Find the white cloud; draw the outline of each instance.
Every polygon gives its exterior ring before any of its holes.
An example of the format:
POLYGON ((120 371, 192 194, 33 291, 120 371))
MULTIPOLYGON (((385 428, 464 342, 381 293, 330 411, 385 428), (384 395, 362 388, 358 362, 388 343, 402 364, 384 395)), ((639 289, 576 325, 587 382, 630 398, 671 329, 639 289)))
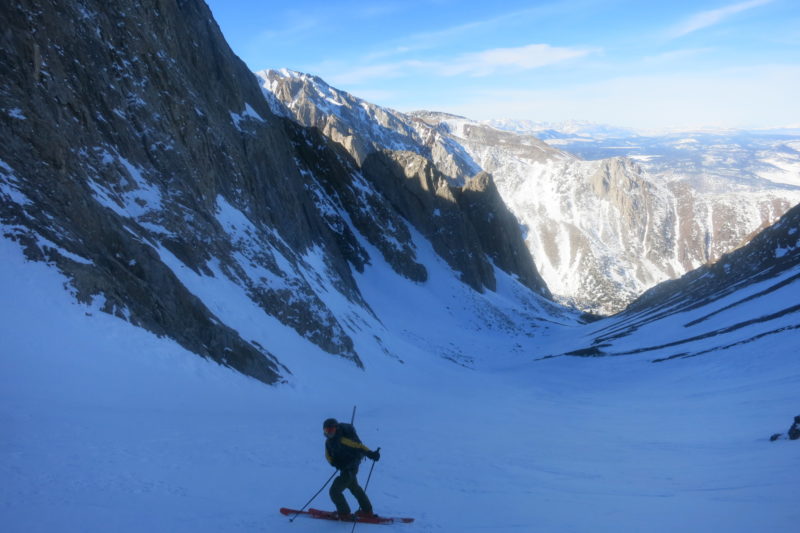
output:
MULTIPOLYGON (((569 16, 575 11, 583 8, 583 2, 570 1, 563 2, 534 2, 539 5, 518 10, 501 12, 493 16, 485 17, 469 22, 459 24, 434 31, 422 32, 407 36, 403 41, 414 43, 414 45, 429 48, 437 46, 443 42, 449 42, 458 37, 470 37, 477 33, 494 30, 501 31, 512 21, 518 23, 522 21, 534 27, 547 17, 555 17, 562 19, 569 16)), ((498 8, 503 4, 498 2, 498 8)))
POLYGON ((452 77, 462 75, 477 77, 487 76, 498 72, 530 70, 586 56, 594 50, 550 46, 546 44, 532 44, 516 48, 497 48, 474 53, 463 54, 447 60, 426 61, 420 60, 408 60, 369 64, 351 67, 337 63, 327 63, 314 66, 312 70, 331 82, 341 84, 358 84, 377 79, 397 78, 407 76, 437 76, 452 77))
POLYGON ((675 38, 683 36, 701 29, 715 25, 721 22, 725 19, 735 14, 757 7, 773 2, 773 0, 749 0, 713 10, 701 12, 694 15, 672 29, 669 33, 671 37, 675 38))
POLYGON ((713 52, 713 48, 697 48, 693 49, 684 49, 667 51, 655 55, 643 56, 641 59, 643 65, 653 65, 664 64, 683 61, 690 59, 696 56, 713 52))
POLYGON ((365 83, 374 80, 397 78, 435 70, 435 64, 416 60, 406 60, 394 62, 371 64, 353 67, 339 64, 322 64, 315 67, 310 71, 317 73, 324 79, 332 83, 348 85, 365 83))
POLYGON ((459 57, 453 62, 442 65, 442 74, 450 76, 464 74, 477 77, 490 75, 501 70, 529 70, 555 64, 589 54, 592 50, 555 47, 545 44, 533 44, 515 48, 497 48, 475 53, 466 54, 459 57))
MULTIPOLYGON (((393 41, 394 45, 372 53, 367 57, 375 59, 381 57, 387 57, 414 52, 419 52, 446 47, 465 40, 472 40, 476 34, 482 34, 500 31, 512 21, 519 23, 523 21, 533 27, 541 22, 544 17, 552 16, 565 17, 581 6, 577 6, 572 2, 561 2, 551 3, 509 12, 503 12, 488 18, 483 18, 435 30, 409 34, 393 41)), ((450 0, 430 0, 435 3, 446 3, 450 0)))

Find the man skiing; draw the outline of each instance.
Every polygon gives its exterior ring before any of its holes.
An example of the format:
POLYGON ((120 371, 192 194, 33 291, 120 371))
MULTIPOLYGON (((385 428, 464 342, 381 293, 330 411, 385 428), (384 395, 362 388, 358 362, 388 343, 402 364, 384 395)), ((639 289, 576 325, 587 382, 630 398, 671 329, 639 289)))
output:
MULTIPOLYGON (((789 429, 787 433, 788 439, 793 440, 800 440, 800 415, 794 417, 794 421, 792 425, 789 429)), ((779 433, 775 433, 770 437, 770 441, 775 441, 783 438, 783 434, 779 433)))
POLYGON ((339 422, 332 417, 323 422, 323 431, 326 438, 325 448, 327 461, 339 470, 340 474, 333 482, 328 493, 337 509, 337 517, 341 520, 353 520, 350 509, 343 493, 347 488, 358 501, 360 508, 356 513, 357 516, 374 517, 372 505, 365 492, 360 486, 357 479, 359 464, 365 456, 374 461, 378 461, 380 457, 379 451, 373 451, 361 443, 353 425, 339 422))
POLYGON ((796 440, 800 439, 800 415, 794 417, 794 423, 790 428, 787 434, 790 440, 796 440))

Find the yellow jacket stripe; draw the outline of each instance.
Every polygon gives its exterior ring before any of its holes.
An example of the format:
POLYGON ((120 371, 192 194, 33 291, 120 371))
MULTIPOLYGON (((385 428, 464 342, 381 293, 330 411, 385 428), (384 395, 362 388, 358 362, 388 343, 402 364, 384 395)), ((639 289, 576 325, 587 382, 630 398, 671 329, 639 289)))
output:
POLYGON ((340 442, 345 445, 353 448, 362 450, 368 453, 372 451, 363 444, 359 442, 350 439, 346 437, 341 437, 340 442))
MULTIPOLYGON (((355 441, 351 439, 344 437, 340 437, 340 443, 349 447, 356 449, 362 450, 368 453, 372 451, 363 444, 355 441)), ((329 464, 333 464, 333 459, 326 448, 325 456, 329 464)))

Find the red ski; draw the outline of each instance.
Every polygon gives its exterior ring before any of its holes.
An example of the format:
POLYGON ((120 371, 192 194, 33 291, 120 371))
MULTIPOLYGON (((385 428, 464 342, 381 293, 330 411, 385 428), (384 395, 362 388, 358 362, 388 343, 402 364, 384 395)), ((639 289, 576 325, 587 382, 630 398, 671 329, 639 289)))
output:
MULTIPOLYGON (((281 508, 280 512, 285 515, 297 515, 301 514, 306 515, 312 518, 331 520, 338 520, 335 512, 329 511, 325 511, 311 508, 305 511, 286 508, 281 508)), ((380 524, 405 523, 410 523, 414 521, 414 518, 385 517, 381 516, 367 517, 366 516, 353 516, 355 522, 363 523, 380 524)))

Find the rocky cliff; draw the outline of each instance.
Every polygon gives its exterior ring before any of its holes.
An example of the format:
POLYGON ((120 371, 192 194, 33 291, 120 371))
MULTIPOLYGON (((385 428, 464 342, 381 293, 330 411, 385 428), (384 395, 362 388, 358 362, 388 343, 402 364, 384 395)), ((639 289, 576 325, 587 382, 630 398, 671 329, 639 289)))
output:
MULTIPOLYGON (((499 129, 458 116, 425 111, 406 114, 377 106, 329 86, 317 77, 285 70, 257 73, 269 96, 287 106, 289 115, 302 124, 315 127, 359 161, 390 146, 394 148, 383 153, 412 153, 429 161, 449 183, 460 186, 479 172, 488 172, 500 196, 520 226, 537 271, 557 300, 585 311, 603 314, 618 312, 648 288, 712 261, 742 244, 752 233, 768 226, 800 200, 800 191, 758 183, 745 186, 733 179, 709 189, 694 179, 679 179, 672 175, 650 173, 634 160, 618 156, 589 162, 549 145, 534 136, 499 129)), ((401 157, 400 166, 410 163, 408 155, 401 157)))
POLYGON ((317 76, 283 69, 262 71, 257 73, 268 99, 273 100, 288 111, 288 115, 304 125, 316 128, 328 137, 345 147, 357 161, 363 161, 370 153, 383 150, 414 152, 436 163, 437 169, 455 185, 462 185, 466 179, 478 173, 482 170, 463 149, 459 143, 452 140, 445 131, 440 131, 435 128, 419 128, 419 122, 405 114, 373 104, 346 92, 336 89, 317 76))
POLYGON ((457 185, 413 151, 377 151, 336 136, 310 116, 308 128, 286 118, 285 108, 263 93, 256 78, 230 50, 202 0, 147 0, 136 2, 21 0, 0 11, 3 56, 0 62, 0 227, 3 237, 21 243, 30 259, 51 263, 67 276, 75 297, 160 335, 171 337, 190 350, 271 384, 289 372, 262 343, 253 342, 219 318, 220 311, 187 287, 190 279, 224 279, 266 313, 325 351, 363 364, 351 336, 371 313, 353 276, 380 254, 399 275, 423 283, 428 271, 419 257, 415 230, 421 232, 468 285, 479 291, 494 287, 494 263, 546 295, 519 233, 489 182, 481 176, 468 186, 457 185))
POLYGON ((461 146, 442 131, 422 125, 408 116, 367 102, 330 86, 318 77, 286 70, 258 72, 267 97, 275 101, 274 106, 284 105, 288 115, 304 126, 313 128, 347 152, 361 168, 366 179, 376 181, 389 199, 414 226, 433 242, 435 248, 462 277, 464 281, 479 290, 483 287, 494 289, 495 283, 491 263, 515 275, 526 285, 549 298, 550 293, 530 257, 517 222, 510 214, 491 177, 482 171, 461 146))
POLYGON ((675 278, 703 265, 742 245, 754 233, 770 225, 800 200, 800 190, 762 182, 744 185, 733 177, 715 187, 705 187, 698 180, 648 172, 634 160, 622 157, 586 161, 550 146, 530 135, 501 131, 484 124, 444 114, 425 112, 413 114, 427 125, 446 132, 474 162, 493 175, 501 195, 517 218, 526 228, 526 241, 539 271, 558 300, 588 311, 607 314, 619 311, 644 291, 662 281, 675 278))
MULTIPOLYGON (((645 354, 657 362, 715 353, 723 357, 726 350, 736 346, 746 346, 763 339, 781 339, 784 333, 797 330, 800 311, 797 296, 800 285, 800 206, 795 206, 772 226, 760 232, 739 249, 724 255, 715 263, 698 268, 677 279, 664 282, 649 290, 637 299, 623 312, 599 323, 596 329, 577 343, 586 343, 582 347, 569 351, 566 355, 592 356, 645 354)), ((757 360, 762 354, 755 352, 751 356, 757 360)))

